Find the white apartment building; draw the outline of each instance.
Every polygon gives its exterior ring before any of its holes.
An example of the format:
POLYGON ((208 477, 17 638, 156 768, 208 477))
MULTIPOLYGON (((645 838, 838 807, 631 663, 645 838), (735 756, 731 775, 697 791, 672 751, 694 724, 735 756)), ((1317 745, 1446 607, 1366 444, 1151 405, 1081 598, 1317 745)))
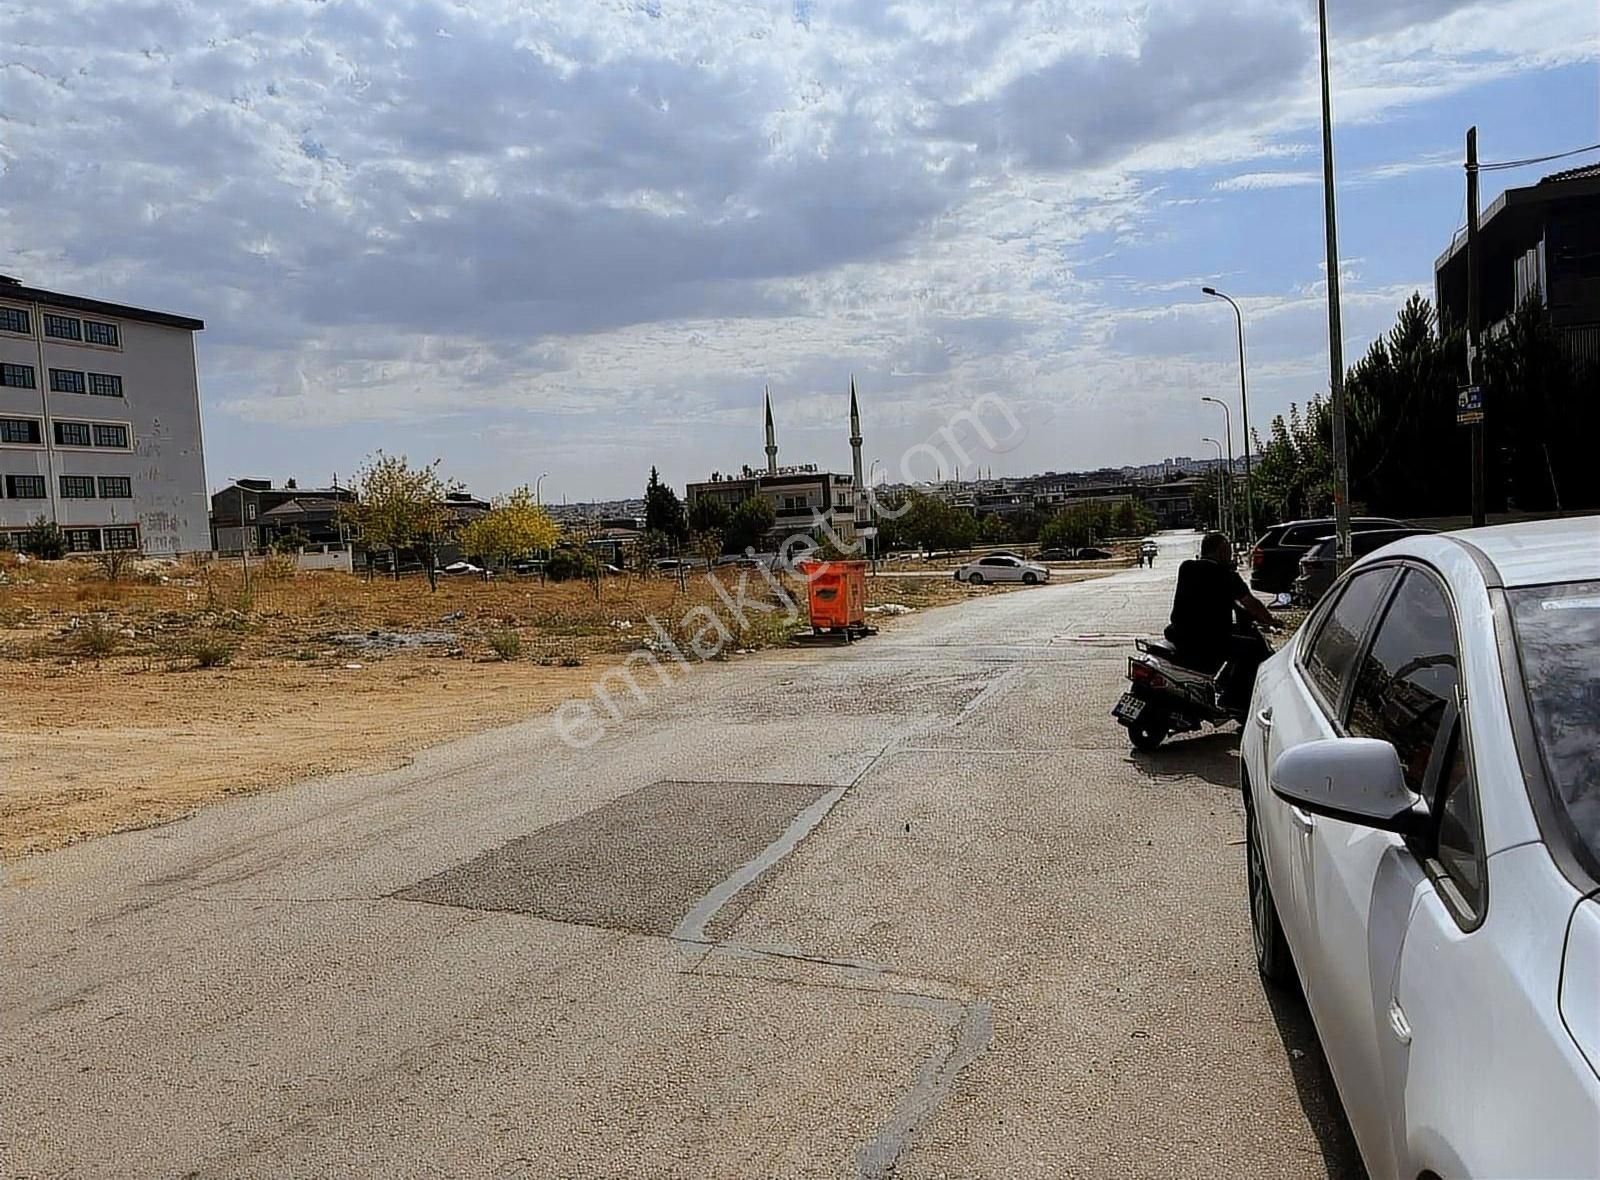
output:
POLYGON ((0 276, 0 531, 17 534, 42 517, 64 529, 70 552, 130 549, 155 557, 210 549, 209 502, 204 470, 194 334, 205 327, 200 320, 29 287, 8 276, 0 276))

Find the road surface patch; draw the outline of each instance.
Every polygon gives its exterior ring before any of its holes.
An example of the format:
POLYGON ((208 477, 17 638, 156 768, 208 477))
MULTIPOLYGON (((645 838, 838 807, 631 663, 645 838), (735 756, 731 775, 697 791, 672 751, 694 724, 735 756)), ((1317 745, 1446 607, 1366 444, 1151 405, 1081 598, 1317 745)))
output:
POLYGON ((524 913, 558 921, 660 935, 671 934, 702 899, 782 837, 800 814, 836 788, 823 784, 663 781, 643 788, 575 818, 516 839, 396 893, 398 899, 475 909, 524 913))

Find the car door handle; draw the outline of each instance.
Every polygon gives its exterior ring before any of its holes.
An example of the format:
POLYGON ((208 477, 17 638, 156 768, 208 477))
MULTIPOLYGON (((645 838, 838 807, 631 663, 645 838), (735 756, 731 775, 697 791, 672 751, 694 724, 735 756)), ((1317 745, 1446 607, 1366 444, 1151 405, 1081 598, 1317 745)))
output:
POLYGON ((1258 711, 1256 715, 1256 719, 1263 729, 1270 730, 1272 726, 1272 707, 1267 707, 1258 711))
POLYGON ((1392 1001, 1389 1010, 1389 1021, 1391 1030, 1398 1041, 1403 1045, 1409 1045, 1412 1039, 1412 1030, 1403 1010, 1397 1001, 1392 1001))
POLYGON ((1289 810, 1294 821, 1304 832, 1310 832, 1314 827, 1314 817, 1296 806, 1290 805, 1289 810))

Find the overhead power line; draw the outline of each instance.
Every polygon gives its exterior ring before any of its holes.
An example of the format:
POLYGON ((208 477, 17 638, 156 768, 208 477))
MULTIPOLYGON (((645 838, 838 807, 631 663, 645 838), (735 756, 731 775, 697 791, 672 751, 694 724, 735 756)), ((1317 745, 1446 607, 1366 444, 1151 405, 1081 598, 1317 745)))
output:
POLYGON ((1509 169, 1543 163, 1593 151, 1600 150, 1600 143, 1593 144, 1563 152, 1542 156, 1506 161, 1478 164, 1479 171, 1489 171, 1509 169))

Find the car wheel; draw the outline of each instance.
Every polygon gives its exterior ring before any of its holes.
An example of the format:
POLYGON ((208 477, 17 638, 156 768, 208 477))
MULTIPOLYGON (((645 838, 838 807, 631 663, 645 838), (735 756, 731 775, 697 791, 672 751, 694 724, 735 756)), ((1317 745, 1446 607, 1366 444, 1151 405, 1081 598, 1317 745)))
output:
POLYGON ((1132 725, 1128 727, 1130 740, 1135 749, 1146 752, 1153 751, 1159 747, 1168 734, 1167 719, 1161 713, 1150 712, 1143 715, 1132 725))
POLYGON ((982 575, 975 571, 969 574, 968 581, 970 585, 981 585, 984 580, 982 575))
POLYGON ((1024 574, 1022 579, 1023 583, 1029 585, 1033 585, 1037 583, 1038 579, 1036 575, 1030 571, 1024 574))
POLYGON ((1293 987, 1297 981, 1297 974, 1278 914, 1265 869, 1264 853, 1254 807, 1246 804, 1247 841, 1246 870, 1253 940, 1258 970, 1264 980, 1279 987, 1293 987))

